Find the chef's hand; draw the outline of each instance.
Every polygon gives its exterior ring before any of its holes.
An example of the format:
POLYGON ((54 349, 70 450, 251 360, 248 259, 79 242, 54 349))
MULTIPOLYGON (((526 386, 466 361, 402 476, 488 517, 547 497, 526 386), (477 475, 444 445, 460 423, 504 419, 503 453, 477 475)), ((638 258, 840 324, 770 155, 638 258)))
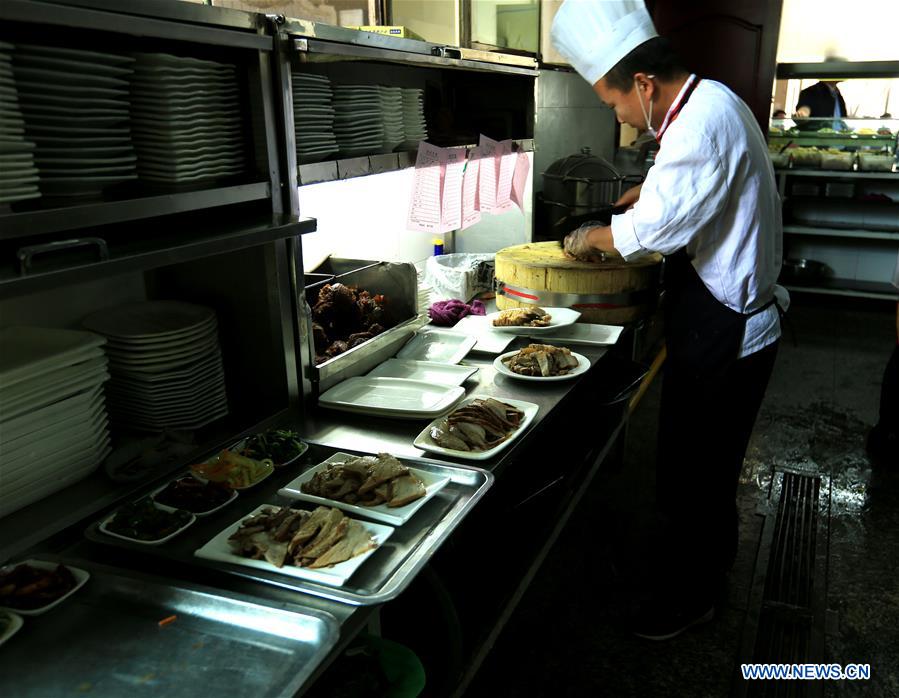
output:
POLYGON ((639 200, 642 183, 629 189, 615 202, 614 206, 626 206, 630 209, 639 200))
POLYGON ((567 235, 564 240, 563 246, 563 250, 567 256, 577 259, 583 258, 600 253, 591 246, 588 241, 588 234, 591 229, 591 226, 582 226, 567 235))

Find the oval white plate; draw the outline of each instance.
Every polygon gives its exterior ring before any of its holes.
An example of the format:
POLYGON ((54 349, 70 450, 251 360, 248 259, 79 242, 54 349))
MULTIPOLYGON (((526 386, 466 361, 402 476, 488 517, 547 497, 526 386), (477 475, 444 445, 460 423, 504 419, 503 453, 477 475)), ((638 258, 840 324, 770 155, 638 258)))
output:
POLYGON ((576 322, 580 317, 581 313, 570 308, 548 307, 539 306, 551 316, 551 320, 549 325, 545 327, 517 326, 497 326, 493 325, 493 321, 498 317, 502 311, 497 311, 486 316, 492 328, 497 331, 506 332, 522 335, 531 335, 537 333, 541 334, 546 333, 551 333, 562 327, 566 327, 576 322))
POLYGON ((543 377, 544 376, 528 376, 519 374, 512 371, 502 362, 502 359, 517 354, 519 350, 503 353, 495 359, 493 363, 495 369, 500 373, 509 377, 522 380, 541 382, 548 382, 569 380, 588 371, 591 365, 589 360, 583 355, 573 352, 570 353, 578 360, 578 366, 568 373, 563 375, 543 377))

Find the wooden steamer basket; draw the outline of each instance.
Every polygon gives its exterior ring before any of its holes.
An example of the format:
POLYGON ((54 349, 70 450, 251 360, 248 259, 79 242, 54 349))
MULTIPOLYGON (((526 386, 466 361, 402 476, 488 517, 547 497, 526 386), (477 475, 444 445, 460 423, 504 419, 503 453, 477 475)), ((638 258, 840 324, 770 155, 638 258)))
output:
POLYGON ((632 322, 649 313, 654 306, 662 256, 655 253, 630 263, 619 259, 597 263, 582 262, 566 258, 558 242, 550 241, 523 244, 506 248, 496 253, 495 268, 498 309, 505 309, 532 305, 573 308, 581 312, 580 322, 607 324, 623 324, 632 322))

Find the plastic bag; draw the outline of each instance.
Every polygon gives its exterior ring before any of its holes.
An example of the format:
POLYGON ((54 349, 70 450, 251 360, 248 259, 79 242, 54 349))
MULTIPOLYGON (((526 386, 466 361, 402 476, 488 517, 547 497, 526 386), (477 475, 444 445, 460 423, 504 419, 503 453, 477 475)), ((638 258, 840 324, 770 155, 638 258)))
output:
POLYGON ((477 294, 486 291, 493 291, 495 265, 493 253, 487 254, 455 253, 430 257, 426 260, 425 271, 425 282, 433 291, 431 300, 461 299, 467 301, 477 294))

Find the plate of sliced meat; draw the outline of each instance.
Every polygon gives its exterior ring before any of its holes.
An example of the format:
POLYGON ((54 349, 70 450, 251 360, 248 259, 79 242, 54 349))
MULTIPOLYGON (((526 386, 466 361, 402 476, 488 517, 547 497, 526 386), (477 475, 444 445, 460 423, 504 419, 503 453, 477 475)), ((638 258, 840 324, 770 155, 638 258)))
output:
POLYGON ((530 335, 536 333, 551 333, 561 328, 574 324, 580 318, 581 312, 569 308, 528 306, 517 308, 511 308, 488 314, 486 318, 494 330, 523 335, 530 335))
POLYGON ((194 553, 196 557, 235 565, 252 567, 333 586, 342 586, 372 553, 390 537, 395 529, 381 524, 359 521, 346 516, 336 508, 320 507, 312 511, 269 505, 262 505, 228 527, 194 553))
POLYGON ((501 374, 517 379, 535 381, 558 381, 571 379, 588 371, 591 365, 589 359, 566 348, 547 344, 531 344, 523 349, 502 354, 494 360, 494 368, 501 374))
POLYGON ((398 526, 406 522, 432 497, 450 481, 448 477, 440 477, 406 465, 390 454, 382 453, 375 455, 359 456, 338 452, 305 472, 279 490, 278 494, 285 497, 336 507, 375 520, 398 526))
POLYGON ((507 398, 474 398, 465 401, 455 410, 448 415, 434 420, 414 439, 414 445, 423 450, 468 460, 488 460, 504 449, 527 429, 539 410, 538 404, 507 398))

